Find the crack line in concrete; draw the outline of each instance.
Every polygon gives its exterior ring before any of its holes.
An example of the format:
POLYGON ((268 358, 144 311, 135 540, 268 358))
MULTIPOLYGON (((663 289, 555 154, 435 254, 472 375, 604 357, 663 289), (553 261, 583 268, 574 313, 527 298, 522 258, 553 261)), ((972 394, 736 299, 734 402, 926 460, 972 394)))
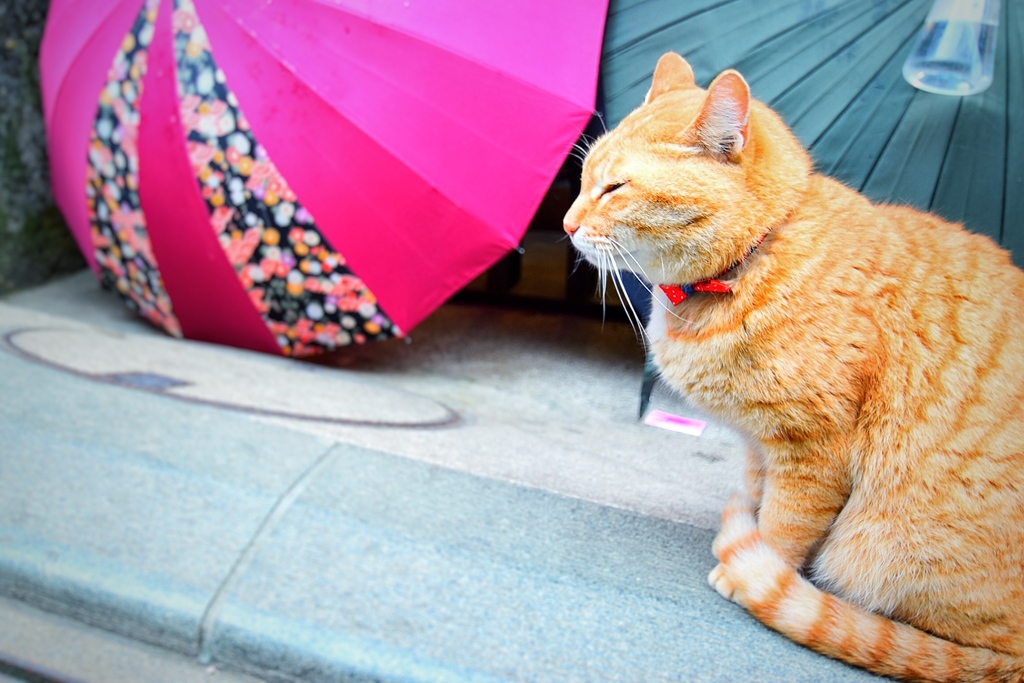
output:
POLYGON ((280 521, 298 499, 303 494, 314 477, 330 463, 339 445, 335 444, 330 447, 309 467, 304 471, 278 499, 238 557, 207 606, 200 621, 198 661, 203 664, 209 664, 214 659, 211 649, 212 633, 224 603, 230 593, 263 548, 280 521))

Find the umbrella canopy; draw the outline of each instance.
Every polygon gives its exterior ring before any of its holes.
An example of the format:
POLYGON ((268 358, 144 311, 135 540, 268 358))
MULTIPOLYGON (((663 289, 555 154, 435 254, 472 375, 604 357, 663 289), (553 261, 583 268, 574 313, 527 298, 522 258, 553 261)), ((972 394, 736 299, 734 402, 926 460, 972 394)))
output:
POLYGON ((102 281, 119 292, 148 319, 173 334, 287 355, 302 355, 368 339, 401 335, 517 244, 563 160, 592 115, 606 3, 599 1, 480 3, 462 1, 252 0, 53 0, 39 59, 55 196, 82 250, 102 281))

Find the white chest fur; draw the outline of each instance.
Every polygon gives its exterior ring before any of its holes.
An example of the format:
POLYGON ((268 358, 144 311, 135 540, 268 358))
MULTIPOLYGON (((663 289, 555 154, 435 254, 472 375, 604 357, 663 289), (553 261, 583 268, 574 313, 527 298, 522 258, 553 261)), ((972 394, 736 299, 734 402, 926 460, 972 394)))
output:
POLYGON ((658 287, 654 285, 651 305, 652 309, 649 316, 647 327, 647 331, 652 345, 656 345, 661 340, 665 338, 667 333, 666 312, 672 310, 672 305, 663 291, 658 287))

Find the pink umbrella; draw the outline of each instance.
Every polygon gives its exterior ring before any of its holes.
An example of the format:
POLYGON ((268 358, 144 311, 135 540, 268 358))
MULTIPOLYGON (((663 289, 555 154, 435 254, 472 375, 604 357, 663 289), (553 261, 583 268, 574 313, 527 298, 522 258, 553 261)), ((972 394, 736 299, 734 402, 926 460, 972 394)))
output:
POLYGON ((286 355, 303 355, 369 339, 400 336, 517 244, 550 183, 592 113, 607 0, 524 1, 499 3, 446 0, 230 0, 53 0, 39 59, 55 196, 83 253, 104 284, 119 291, 143 316, 172 334, 286 355))

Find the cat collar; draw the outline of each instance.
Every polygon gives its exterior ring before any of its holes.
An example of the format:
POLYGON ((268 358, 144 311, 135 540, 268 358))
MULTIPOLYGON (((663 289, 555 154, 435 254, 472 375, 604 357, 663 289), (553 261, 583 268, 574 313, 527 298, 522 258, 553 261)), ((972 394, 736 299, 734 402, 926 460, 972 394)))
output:
POLYGON ((765 239, 767 232, 758 239, 745 255, 731 265, 716 277, 703 280, 688 284, 664 284, 658 285, 673 305, 678 305, 695 293, 728 293, 732 291, 732 287, 721 279, 749 258, 765 239))

